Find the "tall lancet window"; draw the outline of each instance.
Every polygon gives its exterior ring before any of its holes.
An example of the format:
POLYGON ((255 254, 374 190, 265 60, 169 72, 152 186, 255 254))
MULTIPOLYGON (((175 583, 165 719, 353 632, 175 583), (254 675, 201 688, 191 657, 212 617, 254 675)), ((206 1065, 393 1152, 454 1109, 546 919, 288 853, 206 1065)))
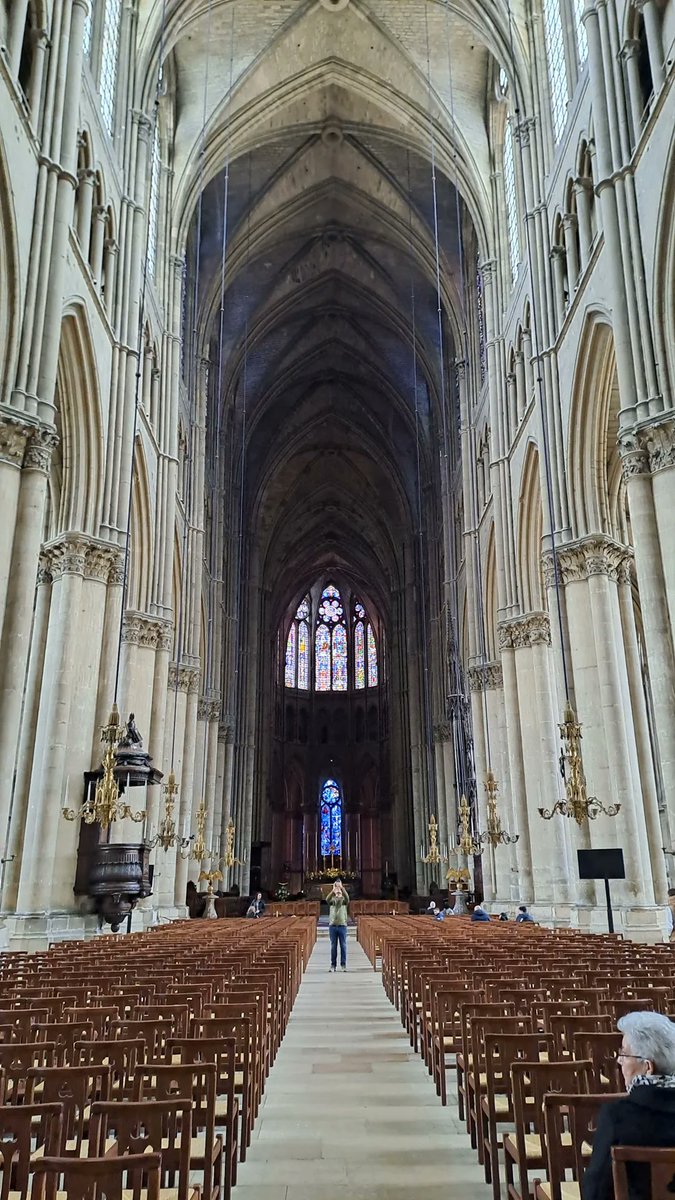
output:
POLYGON ((347 691, 347 638, 344 611, 339 591, 334 585, 330 584, 323 590, 318 611, 315 638, 315 686, 317 691, 347 691))
POLYGON ((553 134, 555 143, 559 142, 565 127, 568 103, 568 87, 566 66, 564 37, 560 6, 560 0, 544 0, 544 34, 547 60, 553 134))
POLYGON ((111 134, 113 134, 120 36, 121 15, 122 9, 121 0, 106 0, 105 6, 102 36, 99 87, 101 112, 106 129, 111 134))
POLYGON ((321 856, 328 856, 332 854, 340 855, 342 851, 342 800, 340 787, 334 779, 327 779, 323 785, 321 792, 320 802, 321 856))
POLYGON ((302 690, 309 690, 309 627, 310 603, 309 596, 306 596, 299 605, 289 631, 287 639, 285 663, 285 686, 302 690))
POLYGON ((362 604, 356 602, 354 606, 354 685, 356 690, 378 686, 378 661, 376 641, 372 625, 368 622, 365 610, 362 604))

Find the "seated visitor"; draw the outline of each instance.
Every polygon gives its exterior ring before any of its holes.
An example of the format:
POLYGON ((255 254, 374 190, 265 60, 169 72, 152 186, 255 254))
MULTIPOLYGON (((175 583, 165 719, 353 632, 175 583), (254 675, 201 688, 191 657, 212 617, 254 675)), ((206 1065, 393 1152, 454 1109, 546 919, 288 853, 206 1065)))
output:
MULTIPOLYGON (((582 1181, 582 1200, 615 1200, 612 1179, 611 1148, 616 1145, 647 1147, 675 1147, 675 1025, 663 1014, 645 1011, 630 1013, 619 1019, 617 1025, 624 1038, 618 1056, 628 1095, 603 1105, 599 1112, 591 1159, 582 1181)), ((630 1200, 651 1200, 650 1167, 642 1164, 627 1164, 630 1200)))
POLYGON ((480 903, 475 906, 471 916, 471 921, 489 921, 490 919, 489 915, 480 903))
POLYGON ((667 920, 666 936, 671 941, 675 941, 675 888, 668 889, 667 920))
POLYGON ((432 916, 436 915, 436 905, 435 901, 431 900, 429 905, 427 909, 425 910, 427 914, 432 915, 432 916))
POLYGON ((529 922, 534 922, 534 919, 527 909, 525 905, 520 905, 515 919, 516 923, 529 922))
POLYGON ((505 912, 501 912, 499 916, 499 920, 502 921, 508 921, 509 919, 508 914, 505 912))
POLYGON ((265 904, 262 898, 262 893, 258 892, 255 897, 251 902, 247 911, 246 916, 250 918, 258 918, 262 916, 265 910, 265 904))

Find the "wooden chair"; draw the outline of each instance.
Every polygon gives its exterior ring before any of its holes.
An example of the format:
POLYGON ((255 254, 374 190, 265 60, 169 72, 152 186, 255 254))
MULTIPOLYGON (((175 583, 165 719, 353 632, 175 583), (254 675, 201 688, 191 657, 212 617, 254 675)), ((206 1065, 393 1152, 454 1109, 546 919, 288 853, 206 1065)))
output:
POLYGON ((236 1183, 239 1146, 238 1126, 239 1122, 239 1102, 235 1091, 237 1052, 235 1038, 191 1038, 175 1040, 171 1045, 171 1061, 184 1064, 213 1063, 216 1067, 216 1103, 215 1118, 216 1128, 224 1131, 225 1138, 224 1153, 224 1197, 228 1200, 236 1183))
POLYGON ((590 1157, 597 1124, 597 1116, 600 1109, 607 1100, 606 1094, 550 1093, 544 1096, 544 1122, 546 1134, 547 1180, 534 1179, 535 1200, 580 1200, 580 1184, 590 1157), (567 1178, 568 1172, 572 1177, 571 1181, 567 1178))
POLYGON ((190 1037, 208 1040, 217 1039, 234 1039, 236 1054, 235 1091, 240 1100, 241 1118, 240 1161, 245 1162, 246 1151, 251 1142, 254 1119, 254 1075, 252 1069, 252 1046, 251 1025, 249 1017, 213 1018, 201 1018, 191 1021, 190 1037))
POLYGON ((479 1001, 466 1000, 460 1003, 461 1050, 456 1053, 456 1067, 458 1110, 459 1117, 466 1122, 467 1132, 471 1132, 471 1111, 468 1101, 467 1074, 472 1069, 471 1052, 471 1023, 474 1017, 506 1017, 516 1015, 514 1005, 479 1001))
POLYGON ((615 1200, 631 1200, 632 1192, 631 1187, 640 1187, 639 1194, 654 1200, 669 1200, 675 1192, 675 1148, 665 1148, 614 1146, 612 1150, 612 1166, 615 1200))
POLYGON ((26 1200, 29 1190, 29 1179, 31 1164, 35 1156, 57 1156, 63 1154, 63 1110, 60 1104, 26 1105, 0 1106, 0 1200, 19 1200, 26 1200))
POLYGON ((460 1017, 460 1005, 468 1000, 468 984, 462 988, 458 985, 453 987, 442 987, 434 990, 432 997, 432 1073, 442 1105, 447 1105, 447 1054, 455 1055, 461 1051, 462 1039, 460 1017))
POLYGON ((622 1035, 618 1032, 576 1032, 572 1038, 572 1057, 576 1059, 590 1060, 593 1065, 593 1077, 591 1085, 596 1092, 620 1093, 624 1090, 623 1076, 617 1058, 622 1042, 622 1035))
MULTIPOLYGON (((108 1200, 123 1200, 132 1196, 136 1200, 160 1200, 160 1174, 162 1158, 160 1154, 140 1154, 120 1157, 75 1159, 71 1158, 49 1157, 34 1163, 34 1174, 31 1200, 58 1200, 99 1200, 103 1195, 108 1200)), ((176 1195, 175 1189, 170 1189, 176 1200, 187 1200, 176 1195)))
POLYGON ((110 1100, 119 1100, 131 1097, 133 1080, 137 1065, 145 1063, 146 1044, 141 1038, 125 1040, 121 1039, 113 1041, 107 1040, 76 1043, 74 1050, 74 1065, 95 1065, 108 1066, 111 1072, 110 1083, 110 1100))
POLYGON ((503 1139, 507 1193, 511 1200, 529 1200, 531 1193, 529 1178, 530 1172, 544 1167, 547 1161, 544 1119, 544 1095, 549 1092, 589 1092, 592 1073, 592 1063, 566 1060, 562 1062, 517 1062, 511 1066, 515 1133, 505 1134, 503 1139))
POLYGON ((611 1032, 611 1018, 606 1014, 602 1015, 582 1013, 577 1015, 553 1013, 550 1017, 550 1029, 554 1036, 556 1057, 559 1061, 566 1057, 571 1057, 573 1050, 573 1038, 575 1034, 580 1033, 611 1032))
POLYGON ((45 1067, 53 1065, 55 1052, 55 1043, 31 1043, 16 1043, 0 1044, 0 1068, 3 1072, 4 1084, 4 1103, 11 1105, 24 1103, 29 1070, 34 1067, 45 1067))
MULTIPOLYGON (((480 1092, 480 1138, 486 1181, 492 1184, 494 1200, 500 1200, 499 1139, 499 1125, 514 1123, 513 1099, 511 1084, 511 1066, 518 1061, 536 1061, 544 1056, 552 1057, 553 1039, 551 1034, 543 1035, 537 1031, 521 1032, 492 1032, 487 1028, 484 1039, 485 1083, 480 1092)), ((508 1018, 508 1022, 522 1022, 522 1018, 508 1018)))
POLYGON ((62 1105, 66 1155, 80 1155, 88 1136, 88 1124, 90 1107, 94 1101, 109 1099, 111 1069, 105 1065, 38 1068, 29 1068, 26 1090, 27 1103, 57 1103, 62 1105))
POLYGON ((141 1102, 132 1101, 97 1103, 92 1106, 90 1147, 98 1156, 111 1158, 128 1154, 132 1150, 146 1153, 159 1152, 161 1157, 160 1200, 200 1200, 200 1190, 190 1182, 190 1156, 193 1130, 192 1123, 192 1104, 189 1098, 178 1099, 150 1100, 146 1098, 141 1102))
POLYGON ((216 1087, 217 1069, 214 1063, 201 1062, 182 1064, 154 1064, 136 1068, 133 1089, 133 1101, 156 1100, 165 1101, 190 1100, 192 1107, 192 1137, 190 1145, 189 1168, 191 1173, 200 1172, 203 1178, 201 1193, 205 1200, 219 1200, 223 1170, 223 1141, 216 1133, 216 1087))

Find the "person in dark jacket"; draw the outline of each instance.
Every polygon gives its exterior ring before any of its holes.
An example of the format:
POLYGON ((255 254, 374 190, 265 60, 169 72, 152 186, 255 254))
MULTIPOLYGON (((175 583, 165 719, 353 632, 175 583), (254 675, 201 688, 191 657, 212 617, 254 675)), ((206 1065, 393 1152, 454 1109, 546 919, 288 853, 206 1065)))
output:
MULTIPOLYGON (((629 1013, 616 1023, 624 1039, 618 1055, 628 1095, 603 1105, 599 1112, 591 1159, 582 1181, 582 1200, 614 1200, 611 1158, 611 1146, 675 1147, 675 1025, 663 1014, 645 1011, 629 1013)), ((651 1200, 650 1167, 640 1164, 627 1164, 630 1200, 651 1200)))
POLYGON ((533 922, 534 919, 527 909, 525 905, 520 905, 515 919, 516 923, 533 922))
POLYGON ((480 904, 476 904, 471 915, 471 921, 489 921, 490 919, 489 915, 485 909, 480 904))

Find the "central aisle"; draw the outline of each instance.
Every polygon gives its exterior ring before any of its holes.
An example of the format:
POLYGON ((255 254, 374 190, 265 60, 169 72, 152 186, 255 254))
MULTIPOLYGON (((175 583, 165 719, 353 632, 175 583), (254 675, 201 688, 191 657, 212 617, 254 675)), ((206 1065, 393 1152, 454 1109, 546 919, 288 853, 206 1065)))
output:
POLYGON ((386 997, 379 972, 375 974, 353 936, 349 938, 349 972, 329 974, 329 938, 320 935, 306 971, 284 1040, 270 1075, 247 1161, 240 1168, 233 1200, 456 1200, 491 1200, 492 1191, 485 1183, 454 1103, 443 1109, 421 1059, 413 1054, 397 1013, 386 997))

